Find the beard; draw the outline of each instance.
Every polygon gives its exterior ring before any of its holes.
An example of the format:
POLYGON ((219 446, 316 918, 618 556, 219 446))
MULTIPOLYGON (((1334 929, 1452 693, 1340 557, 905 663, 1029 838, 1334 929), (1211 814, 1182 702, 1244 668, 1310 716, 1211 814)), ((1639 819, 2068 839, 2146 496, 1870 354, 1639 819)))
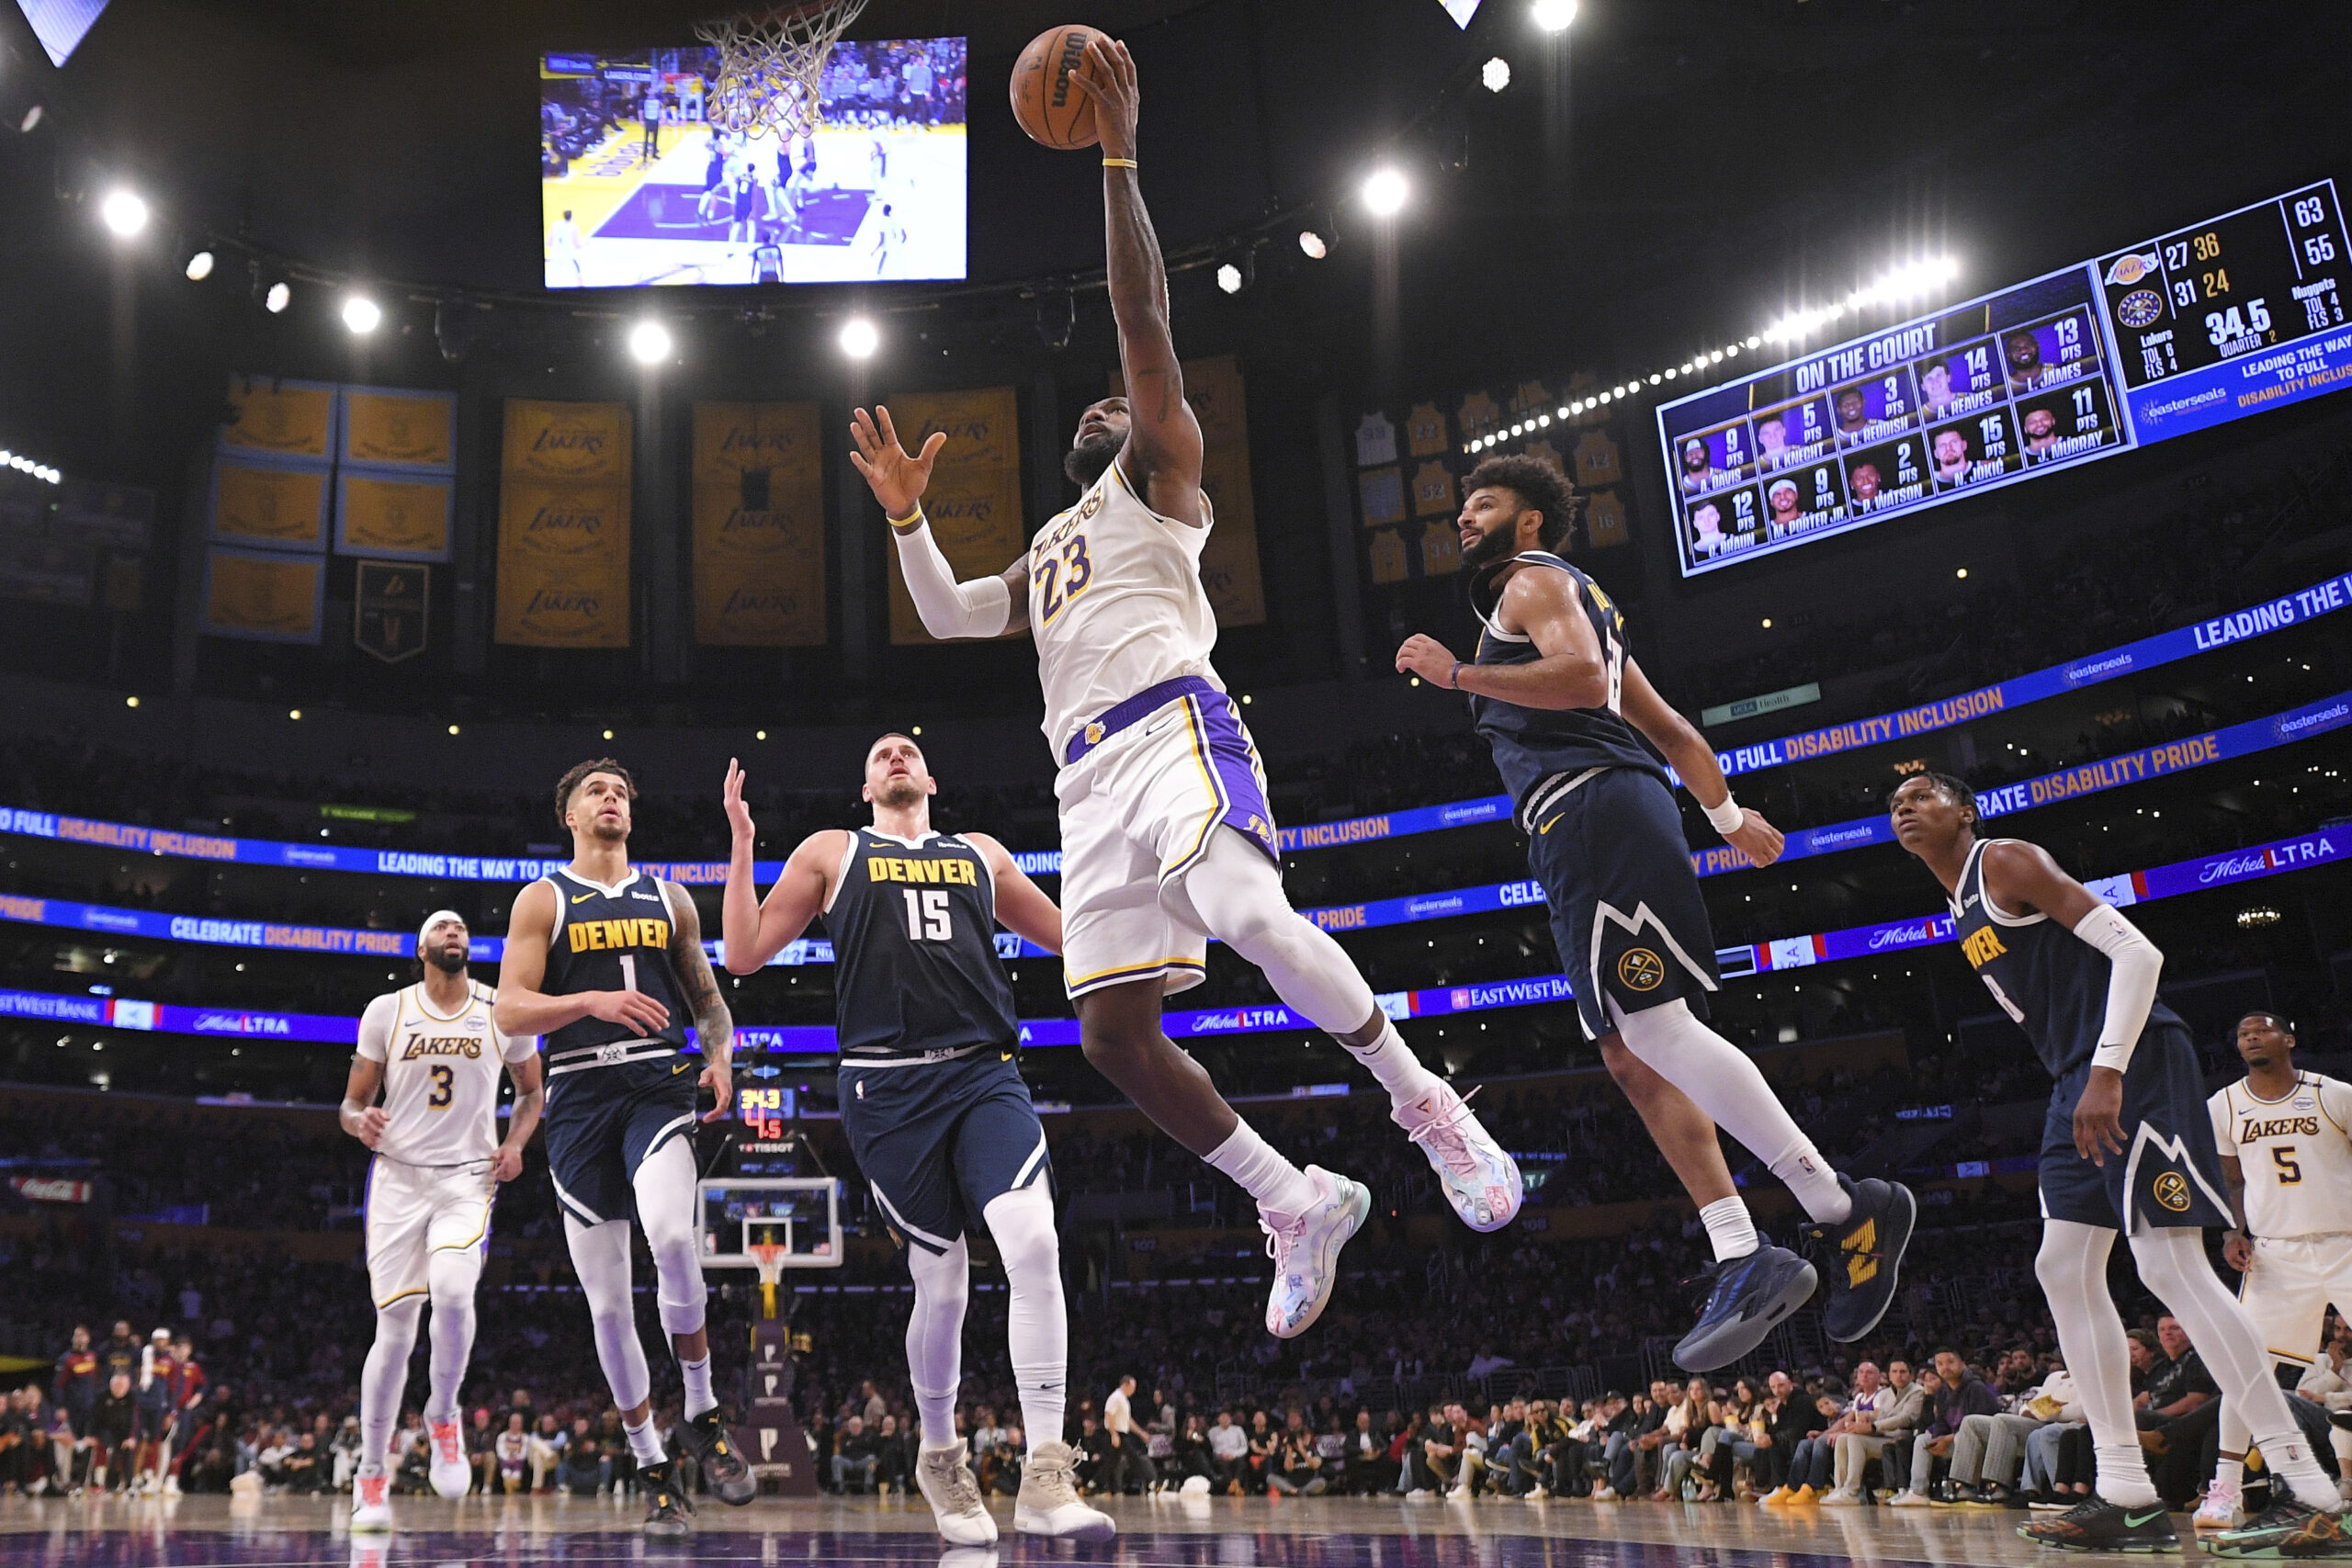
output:
POLYGON ((1511 528, 1498 528, 1481 534, 1476 542, 1462 552, 1463 564, 1476 570, 1484 570, 1511 558, 1516 553, 1516 534, 1511 528))
POLYGON ((1075 444, 1065 456, 1063 466, 1065 476, 1082 490, 1090 488, 1108 470, 1116 457, 1122 444, 1118 437, 1107 434, 1075 444))
POLYGON ((874 804, 891 809, 903 809, 911 807, 922 800, 924 792, 911 777, 901 776, 891 778, 873 790, 874 804))
POLYGON ((442 947, 428 949, 424 956, 426 963, 446 974, 456 975, 464 972, 468 965, 469 949, 463 946, 453 947, 444 943, 442 947))

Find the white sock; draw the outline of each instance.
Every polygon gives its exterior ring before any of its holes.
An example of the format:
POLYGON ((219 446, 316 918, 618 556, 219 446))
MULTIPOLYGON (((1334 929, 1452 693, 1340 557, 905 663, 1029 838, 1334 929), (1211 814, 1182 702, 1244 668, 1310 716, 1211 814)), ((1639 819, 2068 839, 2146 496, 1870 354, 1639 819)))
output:
POLYGON ((655 1428, 650 1412, 642 1422, 633 1427, 624 1422, 624 1430, 632 1454, 641 1467, 663 1462, 665 1455, 655 1428))
POLYGON ((1851 1201, 1830 1166, 1790 1116, 1751 1057, 1691 1014, 1685 999, 1678 999, 1629 1014, 1611 1003, 1611 1014, 1625 1045, 1638 1058, 1683 1092, 1738 1143, 1760 1158, 1786 1184, 1815 1223, 1836 1224, 1851 1214, 1851 1201))
POLYGON ((1068 1321, 1052 1201, 1042 1180, 1027 1188, 999 1195, 985 1207, 984 1217, 1006 1270, 1009 1291, 1008 1348, 1023 1416, 1026 1453, 1034 1456, 1042 1445, 1062 1441, 1066 1416, 1068 1321))
POLYGON ((2245 1310, 2222 1284, 2204 1255, 2202 1232, 2190 1228, 2146 1226, 2130 1243, 2141 1279, 2177 1316, 2228 1404, 2238 1402, 2252 1438, 2271 1472, 2306 1506, 2334 1511, 2343 1506, 2336 1487, 2319 1465, 2312 1445, 2294 1420, 2272 1372, 2273 1361, 2245 1310))
POLYGON ((2235 1492, 2243 1490, 2245 1463, 2243 1456, 2233 1458, 2224 1455, 2218 1460, 2215 1480, 2230 1491, 2235 1492))
POLYGON ((1444 1085, 1439 1077, 1424 1066, 1402 1038, 1393 1021, 1384 1018, 1379 1037, 1365 1046, 1342 1044, 1351 1056, 1367 1068, 1389 1094, 1394 1106, 1400 1108, 1411 1105, 1444 1085))
POLYGON ((1243 1187, 1262 1209, 1287 1214, 1299 1214, 1315 1201, 1315 1186, 1300 1168, 1265 1142, 1247 1122, 1237 1118, 1236 1130, 1205 1157, 1206 1161, 1243 1187))
POLYGON ((1745 1257, 1759 1249, 1760 1240, 1744 1200, 1736 1195, 1714 1201, 1698 1211, 1717 1261, 1745 1257))
POLYGON ((718 1403, 712 1391, 711 1359, 707 1353, 698 1360, 679 1359, 678 1363, 684 1387, 684 1416, 690 1420, 715 1407, 718 1403))
POLYGON ((2131 1404, 2131 1369, 2124 1326, 2108 1288, 2106 1269, 2117 1231, 2068 1221, 2046 1220, 2036 1265, 2066 1366, 2072 1374, 2093 1438, 2097 1493, 2107 1501, 2127 1506, 2147 1506, 2158 1501, 2137 1436, 2131 1404))

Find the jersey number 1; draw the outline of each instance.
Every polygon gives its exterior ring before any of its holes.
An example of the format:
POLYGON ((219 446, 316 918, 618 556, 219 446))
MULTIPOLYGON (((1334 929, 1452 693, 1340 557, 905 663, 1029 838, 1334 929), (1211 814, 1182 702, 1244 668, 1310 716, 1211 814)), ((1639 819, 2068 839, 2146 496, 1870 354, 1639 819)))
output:
POLYGON ((901 890, 907 908, 908 934, 910 941, 952 941, 952 917, 947 892, 944 890, 920 890, 910 888, 901 890))

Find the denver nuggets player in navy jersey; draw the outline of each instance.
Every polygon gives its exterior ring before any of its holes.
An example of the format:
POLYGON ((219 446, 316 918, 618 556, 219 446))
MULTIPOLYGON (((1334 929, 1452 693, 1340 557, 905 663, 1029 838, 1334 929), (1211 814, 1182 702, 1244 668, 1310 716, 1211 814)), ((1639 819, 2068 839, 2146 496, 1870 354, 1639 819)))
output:
POLYGON ((1701 1319, 1674 1352, 1684 1368, 1703 1372, 1737 1360, 1814 1293, 1816 1273, 1791 1250, 1763 1244, 1733 1182, 1715 1134, 1720 1124, 1789 1185, 1834 1255, 1825 1330, 1841 1343, 1868 1334, 1890 1304, 1917 1208, 1907 1189, 1873 1179, 1858 1182, 1837 1174, 1793 1122, 1750 1058, 1702 1021, 1717 982, 1712 932, 1665 770, 1644 739, 1664 753, 1724 838, 1759 866, 1777 859, 1783 838, 1758 813, 1737 807, 1705 739, 1652 688, 1627 651, 1623 614, 1595 581, 1555 553, 1571 540, 1580 505, 1558 467, 1528 455, 1487 458, 1471 474, 1458 528, 1484 627, 1473 660, 1460 660, 1435 640, 1417 635, 1398 649, 1396 669, 1469 694, 1475 722, 1511 794, 1584 1027, 1700 1211, 1716 1256, 1701 1319))
POLYGON ((597 1348, 650 1502, 644 1532, 659 1539, 685 1535, 691 1508, 652 1426, 650 1375, 634 1322, 629 1233, 632 1213, 657 1265, 659 1314, 678 1356, 685 1399, 679 1439, 722 1502, 747 1505, 757 1486, 727 1435, 712 1389, 705 1289, 695 1241, 696 1169, 694 1143, 698 1086, 711 1089, 717 1102, 705 1122, 724 1115, 731 1095, 732 1022, 702 945, 697 911, 684 888, 631 869, 627 852, 636 786, 621 764, 607 759, 574 765, 556 786, 556 811, 573 839, 571 863, 524 889, 514 906, 494 1013, 503 1032, 543 1036, 548 1096, 544 1126, 549 1166, 570 1252, 593 1318, 597 1348), (691 1016, 704 1064, 698 1076, 684 1032, 691 1016))
POLYGON ((954 1421, 968 1277, 967 1235, 976 1222, 986 1224, 1008 1274, 1008 1342, 1028 1444, 1013 1522, 1023 1534, 1101 1540, 1115 1532, 1110 1517, 1080 1503, 1064 1429, 1068 1336, 1046 1134, 1015 1064, 1020 1041, 1012 998, 992 936, 999 923, 1054 953, 1062 948, 1062 916, 992 837, 935 832, 929 811, 937 785, 916 742, 894 732, 868 748, 862 796, 874 807, 870 828, 819 831, 797 845, 763 903, 753 890, 754 823, 742 796, 743 773, 731 761, 723 790, 733 845, 723 912, 728 968, 752 975, 821 913, 834 947, 842 1128, 916 1287, 906 1338, 910 1382, 922 1427, 916 1477, 950 1546, 986 1547, 998 1540, 954 1421))
POLYGON ((2067 1513, 2020 1529, 2027 1539, 2079 1550, 2168 1551, 2177 1537, 2148 1474, 2134 1425, 2126 1339, 2106 1278, 2117 1230, 2126 1234, 2140 1279, 2180 1321, 2229 1405, 2234 1404, 2277 1478, 2277 1501, 2245 1527, 2207 1540, 2216 1556, 2352 1557, 2352 1517, 2285 1404, 2259 1333, 2204 1257, 2202 1229, 2232 1221, 2194 1043, 2184 1022, 2156 998, 2163 954, 2122 914, 2065 873, 2044 850, 2021 840, 1978 838, 1975 794, 1962 780, 1932 772, 1907 778, 1889 798, 1894 833, 1945 887, 1961 951, 2000 1006, 2026 1033, 2055 1080, 2038 1165, 2044 1232, 2036 1267, 2092 1433, 2097 1472, 2094 1494, 2067 1513))

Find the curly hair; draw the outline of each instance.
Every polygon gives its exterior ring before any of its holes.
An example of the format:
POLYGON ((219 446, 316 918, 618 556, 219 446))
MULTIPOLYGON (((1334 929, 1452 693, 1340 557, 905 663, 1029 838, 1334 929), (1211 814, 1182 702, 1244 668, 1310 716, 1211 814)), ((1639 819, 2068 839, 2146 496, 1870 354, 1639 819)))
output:
POLYGON ((1545 550, 1558 551, 1570 547, 1579 536, 1585 510, 1585 498, 1576 492, 1569 479, 1556 463, 1528 453, 1492 456, 1481 461, 1464 481, 1464 493, 1482 488, 1509 490, 1523 505, 1543 514, 1538 540, 1545 550))
POLYGON ((622 781, 628 799, 633 802, 638 796, 638 790, 628 771, 614 759, 603 758, 577 763, 563 774, 555 788, 555 815, 560 825, 563 824, 572 794, 588 776, 600 773, 616 775, 622 781))
POLYGON ((1977 818, 1976 795, 1972 786, 1956 775, 1936 771, 1928 771, 1909 775, 1899 783, 1887 797, 1887 805, 1891 810, 1894 793, 1915 779, 1926 779, 1940 794, 1964 811, 1972 825, 1977 818))

